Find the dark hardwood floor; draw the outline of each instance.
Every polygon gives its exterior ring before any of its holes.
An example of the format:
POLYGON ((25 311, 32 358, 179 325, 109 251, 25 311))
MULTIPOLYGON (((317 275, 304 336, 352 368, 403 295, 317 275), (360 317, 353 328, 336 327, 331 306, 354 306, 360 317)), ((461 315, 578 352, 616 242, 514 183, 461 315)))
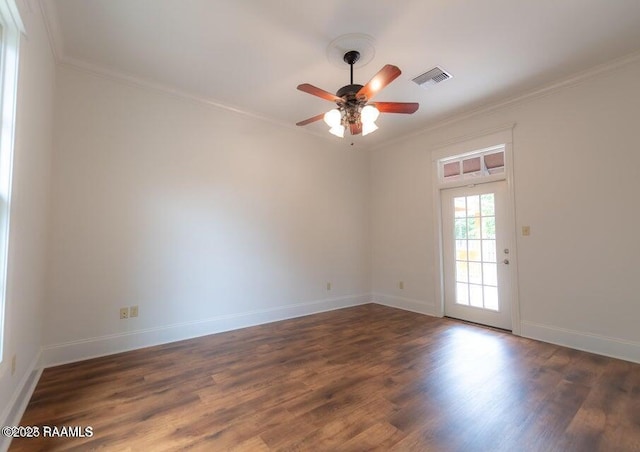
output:
POLYGON ((207 450, 388 450, 413 451, 640 451, 640 365, 512 336, 507 333, 447 319, 439 319, 376 305, 365 305, 45 369, 20 425, 93 427, 92 438, 60 438, 14 439, 10 450, 207 450))

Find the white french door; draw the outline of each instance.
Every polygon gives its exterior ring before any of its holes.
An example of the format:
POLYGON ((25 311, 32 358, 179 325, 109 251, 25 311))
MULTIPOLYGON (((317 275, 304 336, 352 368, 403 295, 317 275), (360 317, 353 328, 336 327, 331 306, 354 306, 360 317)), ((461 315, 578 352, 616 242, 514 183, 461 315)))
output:
POLYGON ((444 267, 444 312, 447 316, 509 330, 512 330, 510 280, 510 250, 513 239, 512 228, 509 227, 509 218, 506 180, 441 190, 443 259, 444 267))

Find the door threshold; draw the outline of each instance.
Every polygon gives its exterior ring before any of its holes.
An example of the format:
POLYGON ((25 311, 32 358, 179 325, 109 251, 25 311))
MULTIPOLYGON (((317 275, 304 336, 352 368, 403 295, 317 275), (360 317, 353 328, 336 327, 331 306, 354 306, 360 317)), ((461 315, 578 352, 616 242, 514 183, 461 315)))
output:
POLYGON ((494 330, 500 332, 505 332, 511 334, 513 334, 512 330, 510 330, 493 326, 479 323, 453 317, 447 316, 445 314, 444 318, 458 322, 489 329, 494 330))

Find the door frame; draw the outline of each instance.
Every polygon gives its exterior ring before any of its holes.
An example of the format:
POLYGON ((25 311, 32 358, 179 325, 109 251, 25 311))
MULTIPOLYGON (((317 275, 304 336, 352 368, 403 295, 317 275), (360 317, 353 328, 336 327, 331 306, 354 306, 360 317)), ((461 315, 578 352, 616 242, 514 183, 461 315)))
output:
MULTIPOLYGON (((512 330, 511 299, 509 279, 511 274, 511 266, 503 263, 505 259, 511 259, 510 251, 514 242, 513 233, 507 221, 507 185, 505 179, 446 189, 440 191, 442 199, 443 243, 446 247, 443 254, 445 287, 444 314, 453 318, 461 319, 511 331, 512 330), (457 220, 455 216, 454 200, 458 197, 466 197, 489 192, 493 193, 495 210, 494 214, 496 235, 495 240, 495 261, 499 309, 488 309, 483 306, 461 305, 457 303, 457 273, 456 264, 458 260, 457 253, 457 238, 454 232, 454 226, 457 220), (509 253, 503 253, 505 248, 509 249, 509 253)), ((484 276, 484 247, 482 247, 481 272, 484 276)), ((474 259, 468 259, 468 264, 473 263, 474 259)), ((480 284, 484 289, 484 278, 480 284)), ((472 272, 469 267, 469 276, 472 272)))
POLYGON ((435 294, 436 315, 440 317, 444 316, 445 287, 444 282, 444 254, 442 227, 442 213, 441 190, 473 184, 478 184, 500 180, 505 180, 507 184, 507 206, 506 219, 508 227, 512 229, 514 241, 510 250, 510 276, 508 282, 511 299, 512 334, 521 336, 521 326, 518 284, 518 261, 517 248, 518 236, 516 227, 513 158, 513 130, 515 123, 481 132, 471 137, 462 137, 443 144, 433 150, 431 154, 432 160, 432 184, 434 231, 434 267, 437 271, 436 275, 435 294), (450 182, 442 181, 440 175, 440 161, 447 158, 476 152, 500 145, 504 146, 505 160, 505 173, 484 176, 471 180, 461 180, 450 182))

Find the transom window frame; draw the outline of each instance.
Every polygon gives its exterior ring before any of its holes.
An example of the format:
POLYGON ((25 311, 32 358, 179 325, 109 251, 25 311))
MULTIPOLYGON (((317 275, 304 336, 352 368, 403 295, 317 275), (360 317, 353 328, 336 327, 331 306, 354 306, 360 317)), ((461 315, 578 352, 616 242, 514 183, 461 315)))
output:
POLYGON ((485 181, 501 180, 506 178, 505 170, 506 166, 505 144, 498 145, 465 153, 445 158, 439 160, 438 177, 441 185, 450 186, 459 182, 464 181, 464 185, 480 180, 485 181), (502 165, 498 165, 494 167, 488 166, 486 157, 502 154, 502 165), (455 175, 447 176, 446 172, 447 166, 453 163, 458 163, 459 167, 458 171, 455 175), (471 167, 469 170, 465 169, 466 163, 476 163, 474 160, 477 160, 477 167, 471 167))

